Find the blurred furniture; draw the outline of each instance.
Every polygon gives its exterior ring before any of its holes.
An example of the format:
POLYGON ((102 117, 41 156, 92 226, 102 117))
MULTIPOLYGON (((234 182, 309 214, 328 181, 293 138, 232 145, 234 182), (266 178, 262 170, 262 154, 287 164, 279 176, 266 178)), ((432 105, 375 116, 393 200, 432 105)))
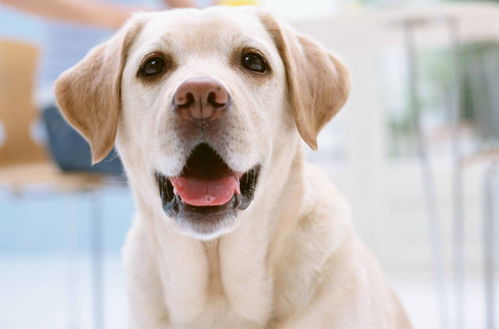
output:
MULTIPOLYGON (((91 235, 92 257, 94 329, 103 329, 103 301, 102 234, 102 218, 100 209, 99 198, 95 194, 103 182, 103 177, 95 174, 77 173, 63 173, 50 160, 43 147, 35 142, 32 137, 38 114, 32 103, 34 78, 38 56, 38 49, 33 45, 7 40, 0 40, 0 187, 4 186, 17 195, 21 194, 33 185, 42 185, 52 191, 64 193, 77 193, 92 194, 91 235)), ((68 285, 75 284, 69 281, 68 285)))
POLYGON ((50 160, 43 147, 35 142, 32 137, 38 113, 33 104, 33 78, 35 74, 38 54, 37 48, 31 45, 20 43, 16 41, 0 40, 0 120, 1 124, 0 155, 0 183, 17 190, 31 184, 48 184, 56 188, 71 191, 92 190, 100 185, 102 177, 83 173, 62 173, 50 160))
MULTIPOLYGON (((495 200, 499 200, 496 192, 498 181, 496 181, 499 170, 499 106, 496 90, 490 90, 499 85, 497 76, 499 69, 490 63, 480 61, 480 68, 472 66, 461 42, 460 20, 452 16, 441 16, 428 20, 420 18, 403 21, 403 27, 405 32, 409 71, 409 84, 410 110, 414 117, 414 123, 418 137, 418 145, 424 184, 428 218, 430 224, 432 240, 439 243, 432 248, 436 253, 434 266, 437 270, 437 275, 442 321, 441 328, 449 328, 450 324, 448 297, 445 287, 444 255, 442 234, 440 226, 442 222, 438 212, 435 179, 427 153, 428 149, 422 127, 421 106, 419 102, 420 92, 418 77, 417 47, 415 41, 415 33, 419 28, 436 23, 444 23, 448 29, 450 51, 449 62, 451 69, 451 85, 449 105, 447 111, 449 122, 452 128, 451 139, 453 181, 451 187, 453 210, 452 214, 453 226, 454 303, 454 316, 455 320, 453 328, 462 329, 466 328, 465 263, 465 217, 464 176, 465 170, 470 162, 480 162, 486 165, 482 191, 483 208, 482 222, 485 323, 485 329, 496 329, 496 260, 496 254, 498 250, 496 245, 497 207, 495 200), (461 129, 465 111, 464 92, 466 82, 471 92, 473 101, 471 110, 474 114, 474 124, 481 138, 477 151, 467 155, 462 144, 461 129)), ((494 65, 499 63, 496 57, 494 65)))

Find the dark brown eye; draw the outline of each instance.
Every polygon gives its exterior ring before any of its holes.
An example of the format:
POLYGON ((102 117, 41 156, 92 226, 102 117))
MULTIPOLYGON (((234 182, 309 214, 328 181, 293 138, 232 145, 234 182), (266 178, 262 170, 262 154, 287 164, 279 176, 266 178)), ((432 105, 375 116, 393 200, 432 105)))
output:
POLYGON ((148 59, 143 63, 140 69, 140 74, 144 77, 150 77, 154 76, 163 72, 165 68, 165 62, 163 58, 161 57, 156 56, 148 59))
POLYGON ((254 53, 244 53, 241 59, 241 62, 242 66, 249 70, 260 73, 264 73, 268 70, 268 66, 266 62, 261 55, 254 53))

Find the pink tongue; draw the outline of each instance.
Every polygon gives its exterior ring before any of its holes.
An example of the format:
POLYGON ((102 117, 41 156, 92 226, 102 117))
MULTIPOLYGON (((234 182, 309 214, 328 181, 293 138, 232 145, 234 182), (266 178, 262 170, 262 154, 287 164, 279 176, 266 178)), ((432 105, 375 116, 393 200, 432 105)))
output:
POLYGON ((183 202, 193 206, 217 206, 225 204, 232 198, 234 194, 240 194, 239 179, 235 176, 226 176, 221 178, 208 180, 193 178, 180 177, 171 179, 171 182, 174 187, 176 195, 177 194, 181 196, 183 202))

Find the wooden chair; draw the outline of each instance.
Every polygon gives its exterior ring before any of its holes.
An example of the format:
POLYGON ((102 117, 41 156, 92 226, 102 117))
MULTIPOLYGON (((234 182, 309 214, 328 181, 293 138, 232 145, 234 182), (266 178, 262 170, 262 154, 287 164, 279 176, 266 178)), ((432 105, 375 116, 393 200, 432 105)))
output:
POLYGON ((35 72, 39 53, 35 46, 14 41, 0 39, 0 188, 5 186, 17 195, 32 186, 41 184, 57 192, 86 193, 90 192, 96 195, 92 199, 92 215, 90 219, 91 231, 91 246, 94 316, 94 328, 99 329, 103 328, 103 283, 102 242, 103 238, 101 209, 99 198, 96 194, 97 189, 102 186, 103 176, 95 174, 81 173, 64 173, 51 161, 45 149, 34 141, 31 135, 32 127, 38 117, 38 112, 32 103, 35 72))
POLYGON ((32 184, 47 184, 58 189, 82 191, 99 187, 102 177, 94 174, 78 173, 62 173, 50 159, 43 147, 35 142, 31 136, 32 126, 36 121, 38 114, 33 104, 32 99, 35 71, 39 52, 35 46, 8 40, 0 40, 0 125, 1 129, 0 144, 0 184, 7 185, 17 191, 32 184))

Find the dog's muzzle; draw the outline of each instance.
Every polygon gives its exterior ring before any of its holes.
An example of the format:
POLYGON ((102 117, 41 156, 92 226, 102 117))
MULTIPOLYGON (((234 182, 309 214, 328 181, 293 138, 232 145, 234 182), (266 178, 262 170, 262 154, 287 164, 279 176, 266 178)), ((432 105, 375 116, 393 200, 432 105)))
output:
POLYGON ((174 218, 181 227, 202 236, 211 235, 231 225, 235 220, 238 211, 246 209, 253 199, 259 175, 260 167, 256 166, 247 172, 241 173, 233 171, 211 146, 205 143, 201 143, 192 151, 180 175, 176 177, 167 177, 156 171, 156 177, 163 208, 168 216, 174 218))

